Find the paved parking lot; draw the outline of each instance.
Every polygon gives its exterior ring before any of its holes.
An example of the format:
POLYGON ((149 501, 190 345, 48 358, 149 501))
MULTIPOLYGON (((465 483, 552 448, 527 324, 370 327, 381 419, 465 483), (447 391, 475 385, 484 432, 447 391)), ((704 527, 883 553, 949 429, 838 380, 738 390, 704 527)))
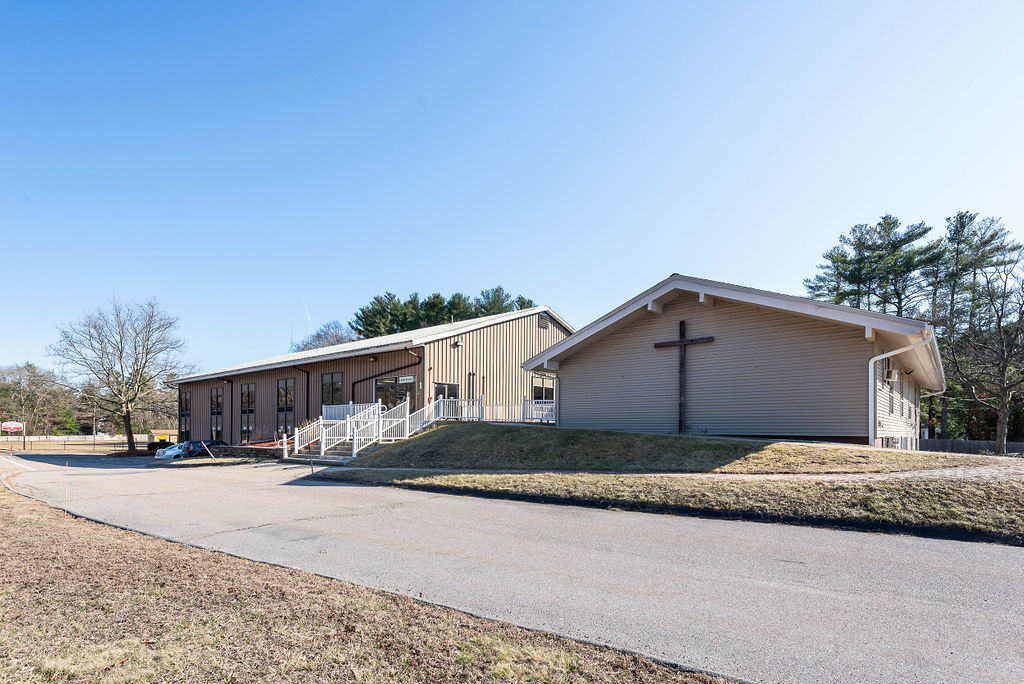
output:
POLYGON ((0 461, 10 486, 62 507, 67 484, 72 512, 180 541, 421 598, 493 618, 631 650, 685 665, 756 681, 1013 681, 1024 671, 1024 642, 1020 634, 1024 589, 1020 580, 1024 548, 745 522, 712 520, 499 501, 306 480, 309 467, 273 464, 183 469, 145 468, 146 461, 74 456, 68 469, 62 457, 40 455, 0 461))

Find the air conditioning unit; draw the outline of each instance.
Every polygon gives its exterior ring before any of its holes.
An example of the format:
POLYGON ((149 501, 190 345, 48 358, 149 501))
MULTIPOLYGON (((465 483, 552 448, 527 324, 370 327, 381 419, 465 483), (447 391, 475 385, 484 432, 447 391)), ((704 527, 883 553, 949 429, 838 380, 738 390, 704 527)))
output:
POLYGON ((896 382, 899 378, 900 371, 898 369, 894 369, 890 368, 885 370, 884 375, 884 381, 889 382, 896 382))

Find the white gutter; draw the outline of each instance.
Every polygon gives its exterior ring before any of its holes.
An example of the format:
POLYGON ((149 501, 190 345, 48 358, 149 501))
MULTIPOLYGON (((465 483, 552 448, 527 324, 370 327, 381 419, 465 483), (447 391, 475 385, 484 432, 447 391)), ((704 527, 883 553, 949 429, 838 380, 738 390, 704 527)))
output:
MULTIPOLYGON (((872 357, 868 363, 868 394, 869 402, 868 407, 869 419, 868 446, 874 446, 877 422, 876 411, 876 397, 877 393, 875 381, 876 377, 875 368, 875 363, 880 360, 900 354, 927 344, 934 339, 934 332, 929 325, 925 330, 921 341, 901 348, 872 357)), ((942 377, 943 386, 942 393, 947 389, 944 375, 942 377)))

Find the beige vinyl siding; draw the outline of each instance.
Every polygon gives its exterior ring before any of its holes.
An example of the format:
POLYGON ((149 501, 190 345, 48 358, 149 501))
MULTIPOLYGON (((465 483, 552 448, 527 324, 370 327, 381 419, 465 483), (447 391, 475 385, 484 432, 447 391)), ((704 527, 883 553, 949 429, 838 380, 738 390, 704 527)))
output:
POLYGON ((434 382, 459 384, 461 398, 468 398, 467 378, 470 373, 476 373, 476 394, 484 394, 488 404, 520 404, 524 395, 532 396, 531 378, 535 373, 526 371, 521 367, 525 361, 568 336, 569 332, 550 316, 547 328, 540 327, 538 319, 542 314, 535 314, 426 344, 426 373, 428 384, 427 391, 432 392, 434 382))
MULTIPOLYGON (((884 360, 875 361, 876 416, 876 444, 882 446, 881 439, 892 438, 900 440, 891 446, 906 448, 918 448, 920 433, 920 386, 912 376, 905 373, 906 366, 900 362, 899 357, 888 357, 892 367, 901 371, 898 382, 890 383, 884 380, 884 360), (892 400, 892 411, 890 412, 890 396, 892 400)), ((891 351, 882 345, 876 345, 875 355, 891 351)))
POLYGON ((866 337, 862 328, 716 299, 711 306, 699 303, 696 294, 685 293, 663 306, 663 313, 637 312, 627 324, 561 362, 559 370, 559 424, 570 427, 606 428, 669 433, 677 431, 678 373, 678 347, 654 349, 654 343, 678 339, 678 321, 686 320, 688 337, 714 336, 714 342, 687 347, 687 432, 701 434, 867 438, 866 371, 874 346, 866 337))

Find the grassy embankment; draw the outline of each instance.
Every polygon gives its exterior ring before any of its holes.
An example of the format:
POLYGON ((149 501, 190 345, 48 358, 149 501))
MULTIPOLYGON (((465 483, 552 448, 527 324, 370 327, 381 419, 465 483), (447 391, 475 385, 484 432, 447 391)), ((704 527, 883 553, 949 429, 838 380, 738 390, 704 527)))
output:
POLYGON ((0 488, 0 681, 23 682, 82 681, 283 681, 432 682, 436 681, 637 682, 723 682, 702 674, 677 671, 641 657, 473 617, 460 612, 345 583, 172 543, 71 517, 0 488))
POLYGON ((742 474, 877 473, 954 467, 990 463, 985 457, 877 450, 840 446, 766 443, 507 426, 455 425, 377 450, 352 464, 369 467, 394 468, 398 470, 340 470, 328 476, 345 482, 393 486, 461 494, 646 511, 861 528, 1024 544, 1024 481, 980 481, 940 479, 886 480, 851 482, 676 477, 644 474, 653 472, 742 474), (433 473, 426 468, 447 468, 466 472, 433 473))
POLYGON ((358 458, 351 466, 376 467, 493 470, 544 470, 639 473, 664 472, 692 473, 703 472, 730 473, 834 473, 887 472, 962 466, 988 462, 984 458, 970 455, 871 449, 865 447, 652 435, 604 431, 562 429, 528 426, 462 423, 441 426, 410 439, 385 446, 358 458))

